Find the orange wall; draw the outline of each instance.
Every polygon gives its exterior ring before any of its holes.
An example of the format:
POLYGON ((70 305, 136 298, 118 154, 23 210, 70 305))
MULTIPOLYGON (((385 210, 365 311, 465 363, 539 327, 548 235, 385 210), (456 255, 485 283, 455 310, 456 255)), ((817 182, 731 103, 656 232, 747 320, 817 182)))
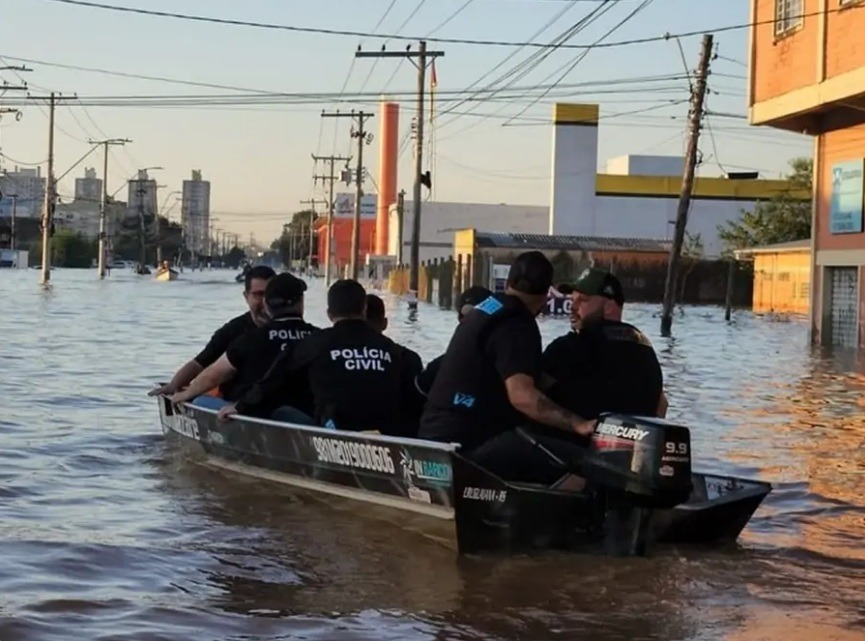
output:
MULTIPOLYGON (((754 53, 752 61, 752 80, 754 88, 753 102, 760 102, 818 82, 818 59, 823 38, 821 16, 815 15, 823 9, 824 0, 804 0, 804 20, 800 29, 776 39, 773 24, 775 0, 753 0, 756 4, 756 26, 751 30, 754 41, 754 53)), ((826 39, 825 50, 825 69, 826 79, 848 72, 865 65, 865 6, 855 5, 839 10, 839 0, 827 0, 829 12, 825 16, 826 39)), ((861 88, 851 86, 851 94, 859 93, 861 88)))
MULTIPOLYGON (((334 247, 335 251, 334 255, 337 266, 349 264, 351 255, 351 243, 353 223, 352 219, 334 218, 333 229, 334 247)), ((375 241, 375 231, 376 223, 375 219, 361 219, 359 242, 359 262, 364 265, 367 254, 373 253, 375 241)), ((318 249, 319 263, 323 269, 326 253, 326 224, 322 224, 318 232, 318 249)))
POLYGON ((823 133, 819 136, 817 164, 819 175, 816 187, 818 196, 817 201, 818 210, 817 249, 854 249, 865 248, 865 233, 845 234, 829 234, 829 216, 832 176, 832 166, 836 163, 865 157, 865 123, 823 133))
MULTIPOLYGON (((752 80, 754 84, 754 101, 758 102, 772 98, 815 82, 817 70, 816 63, 819 30, 818 17, 806 15, 801 29, 775 41, 773 21, 775 0, 753 0, 756 4, 756 25, 753 29, 754 47, 754 54, 752 62, 752 80)), ((804 14, 810 14, 818 10, 821 0, 804 0, 804 14)))
MULTIPOLYGON (((826 72, 828 77, 839 75, 865 65, 865 39, 863 35, 865 31, 865 8, 852 6, 847 9, 827 14, 826 72)), ((838 8, 839 0, 829 0, 830 8, 834 9, 838 8)))

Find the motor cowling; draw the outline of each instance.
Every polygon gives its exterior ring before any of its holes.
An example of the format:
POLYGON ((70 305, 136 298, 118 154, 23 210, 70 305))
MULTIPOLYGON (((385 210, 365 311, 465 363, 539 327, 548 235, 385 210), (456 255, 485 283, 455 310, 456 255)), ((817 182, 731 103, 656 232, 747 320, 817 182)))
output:
POLYGON ((658 418, 603 414, 594 428, 588 455, 583 462, 584 475, 594 484, 624 493, 635 506, 651 508, 669 508, 687 501, 692 491, 690 430, 658 418))

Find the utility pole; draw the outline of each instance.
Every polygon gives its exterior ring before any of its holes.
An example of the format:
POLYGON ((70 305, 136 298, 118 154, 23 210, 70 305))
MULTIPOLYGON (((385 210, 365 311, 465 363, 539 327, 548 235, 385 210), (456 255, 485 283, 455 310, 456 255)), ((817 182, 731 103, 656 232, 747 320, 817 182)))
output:
POLYGON ((104 279, 106 271, 105 269, 107 226, 108 188, 108 161, 109 147, 113 145, 124 145, 133 141, 127 139, 108 139, 100 141, 88 140, 89 144, 97 145, 99 144, 103 145, 104 156, 103 159, 103 186, 100 205, 100 218, 98 248, 98 276, 100 280, 104 279))
POLYGON ((404 206, 405 190, 401 190, 398 194, 397 201, 397 264, 403 264, 403 232, 404 210, 404 206))
POLYGON ((311 206, 310 214, 309 247, 307 258, 307 268, 308 272, 312 272, 312 263, 313 247, 315 238, 314 227, 314 221, 317 217, 317 213, 315 209, 316 204, 322 202, 319 200, 312 199, 308 200, 300 201, 300 204, 307 204, 311 206))
POLYGON ((16 224, 17 208, 17 204, 18 194, 13 194, 9 196, 12 200, 11 220, 10 239, 10 249, 14 251, 16 248, 16 224))
MULTIPOLYGON (((352 157, 328 156, 317 156, 313 153, 312 157, 315 162, 322 161, 329 163, 329 173, 325 175, 313 175, 314 184, 321 179, 323 183, 327 182, 329 186, 329 194, 325 250, 325 284, 329 287, 331 280, 331 263, 334 252, 333 247, 334 190, 334 183, 336 179, 335 172, 335 162, 342 162, 349 163, 352 157)), ((321 263, 321 257, 318 262, 321 263)))
POLYGON ((352 111, 351 113, 322 113, 322 117, 343 117, 358 118, 358 129, 351 132, 351 137, 358 139, 358 152, 355 205, 352 232, 350 266, 350 279, 358 279, 359 257, 360 221, 361 201, 363 193, 362 187, 363 179, 363 145, 372 143, 372 135, 367 135, 364 129, 365 121, 375 115, 364 111, 356 112, 352 111))
POLYGON ((41 281, 44 286, 50 281, 51 255, 51 238, 53 234, 53 217, 55 202, 55 188, 53 175, 54 165, 54 131, 55 109, 55 94, 51 92, 49 102, 49 145, 47 179, 47 185, 44 203, 42 221, 42 268, 41 281))
POLYGON ((58 96, 55 92, 51 92, 48 97, 42 96, 28 96, 28 100, 47 100, 49 105, 49 122, 47 187, 45 193, 41 220, 42 232, 42 261, 41 284, 46 285, 50 280, 51 256, 51 238, 53 234, 53 218, 56 196, 56 188, 54 176, 54 127, 56 103, 61 100, 68 100, 77 99, 76 96, 66 97, 58 96))
POLYGON ((698 152, 698 145, 702 118, 704 114, 704 104, 713 40, 712 34, 705 34, 702 39, 701 52, 691 97, 691 104, 689 118, 689 136, 685 160, 685 165, 675 225, 675 233, 668 263, 665 285, 661 323, 661 335, 667 337, 671 335, 672 317, 675 301, 677 273, 684 241, 698 152))
POLYGON ((424 110, 426 67, 431 60, 444 56, 444 51, 428 51, 426 47, 426 41, 421 40, 419 44, 419 50, 415 52, 408 50, 401 52, 393 51, 368 52, 360 51, 356 52, 356 57, 380 58, 385 57, 407 58, 411 60, 418 70, 418 102, 415 128, 416 132, 415 149, 415 170, 413 196, 413 221, 410 254, 409 309, 416 309, 419 277, 419 256, 421 209, 421 188, 423 180, 422 161, 424 126, 424 110))

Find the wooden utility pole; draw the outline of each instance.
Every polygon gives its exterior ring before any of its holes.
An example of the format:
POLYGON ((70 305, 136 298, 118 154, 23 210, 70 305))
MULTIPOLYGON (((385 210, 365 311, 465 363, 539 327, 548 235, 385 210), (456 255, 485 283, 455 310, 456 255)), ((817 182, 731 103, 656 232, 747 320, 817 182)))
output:
POLYGON ((424 110, 426 67, 431 60, 445 55, 443 51, 427 51, 425 40, 419 42, 419 51, 389 52, 385 51, 375 52, 357 51, 355 57, 390 57, 409 58, 415 65, 418 71, 417 87, 418 97, 417 113, 415 127, 415 170, 413 196, 413 221, 410 257, 409 308, 417 309, 417 300, 419 273, 419 255, 421 212, 422 159, 424 128, 424 110), (417 63, 412 59, 417 58, 417 63))
POLYGON ((358 139, 358 153, 356 183, 356 191, 351 243, 350 270, 350 278, 357 280, 359 268, 359 249, 361 201, 363 194, 363 148, 365 144, 370 144, 373 138, 365 132, 364 126, 367 119, 372 118, 374 114, 362 111, 358 112, 353 111, 349 113, 322 113, 322 117, 345 117, 356 118, 358 123, 358 129, 352 128, 351 137, 358 139))
POLYGON ((18 194, 12 194, 9 196, 12 200, 11 220, 10 239, 10 249, 14 251, 16 248, 16 228, 17 204, 18 194))
POLYGON ((681 191, 678 206, 673 243, 670 254, 665 284, 661 322, 661 335, 666 337, 671 335, 672 317, 675 301, 677 275, 686 228, 698 152, 698 146, 709 69, 713 39, 712 34, 705 34, 702 39, 701 52, 691 97, 691 104, 689 118, 689 136, 681 191))
POLYGON ((98 276, 100 280, 105 278, 106 269, 105 268, 107 230, 108 184, 108 161, 109 147, 112 145, 122 145, 133 142, 128 139, 108 139, 100 141, 88 140, 89 143, 95 145, 103 145, 103 186, 100 204, 100 217, 98 247, 98 276))
POLYGON ((315 209, 317 203, 321 203, 321 200, 311 199, 309 200, 304 200, 300 201, 300 204, 307 204, 311 206, 310 213, 310 219, 309 248, 307 258, 307 268, 308 272, 312 272, 312 265, 313 247, 316 236, 314 232, 315 230, 314 222, 317 217, 317 213, 315 209))
POLYGON ((56 188, 54 176, 54 127, 56 103, 61 100, 68 100, 77 99, 76 96, 64 97, 52 92, 47 96, 28 96, 27 100, 48 101, 49 109, 49 121, 47 186, 45 192, 41 219, 42 235, 42 262, 41 283, 45 286, 50 280, 51 256, 51 238, 53 234, 53 219, 56 197, 56 188))
POLYGON ((51 92, 49 102, 49 142, 47 178, 47 185, 44 202, 42 220, 42 266, 41 281, 44 286, 50 281, 51 257, 51 238, 53 234, 53 216, 55 203, 54 166, 54 132, 55 110, 55 94, 51 92))
MULTIPOLYGON (((325 284, 329 287, 331 280, 331 263, 334 255, 333 244, 333 229, 334 209, 335 205, 334 200, 335 162, 342 162, 349 163, 352 157, 328 156, 319 156, 312 154, 314 162, 323 161, 329 164, 329 173, 325 175, 313 175, 314 185, 319 179, 324 183, 328 183, 329 193, 325 250, 325 284)), ((321 256, 318 261, 321 263, 321 256)))

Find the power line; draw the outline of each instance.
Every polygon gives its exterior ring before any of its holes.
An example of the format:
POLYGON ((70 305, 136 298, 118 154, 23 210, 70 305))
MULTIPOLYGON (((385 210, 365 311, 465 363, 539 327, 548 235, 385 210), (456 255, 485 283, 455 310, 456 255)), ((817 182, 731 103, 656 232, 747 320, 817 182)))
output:
MULTIPOLYGON (((323 35, 359 37, 380 37, 394 40, 409 41, 416 41, 424 38, 415 34, 410 35, 394 34, 375 34, 361 31, 311 27, 240 20, 118 6, 82 0, 43 0, 45 1, 118 12, 206 23, 323 35)), ((457 44, 481 46, 526 47, 545 49, 555 47, 549 44, 538 42, 523 42, 503 40, 452 38, 432 38, 426 39, 432 42, 446 44, 457 44)), ((572 44, 558 46, 554 48, 575 49, 608 48, 651 43, 666 40, 670 35, 663 35, 615 41, 598 45, 572 44)), ((710 33, 715 34, 744 29, 755 26, 775 24, 776 20, 774 18, 753 22, 735 24, 714 28, 702 28, 697 30, 673 34, 678 37, 692 37, 710 33)), ((837 8, 808 13, 800 13, 801 18, 862 9, 860 5, 845 5, 837 8)))

